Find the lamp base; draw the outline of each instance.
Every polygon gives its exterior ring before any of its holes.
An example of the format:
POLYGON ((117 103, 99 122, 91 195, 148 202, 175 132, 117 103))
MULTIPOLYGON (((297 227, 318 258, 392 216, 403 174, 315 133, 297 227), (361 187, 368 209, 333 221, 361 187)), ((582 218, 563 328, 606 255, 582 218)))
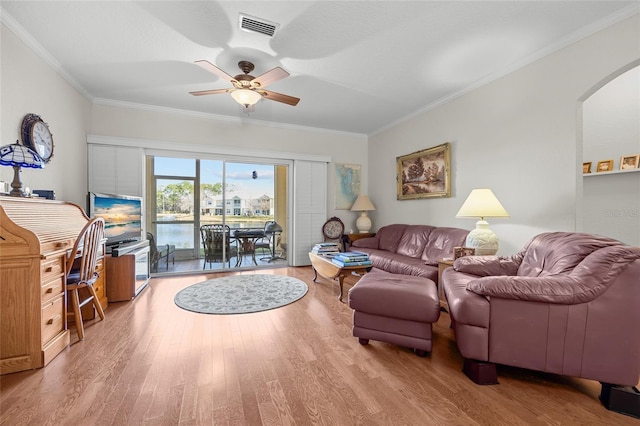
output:
POLYGON ((467 247, 475 248, 475 255, 495 255, 498 250, 498 239, 495 233, 488 228, 489 224, 485 220, 481 220, 476 223, 476 228, 468 234, 465 245, 467 247))
POLYGON ((366 211, 362 211, 356 222, 356 226, 360 234, 361 233, 368 233, 372 227, 372 223, 370 219, 367 215, 366 211))
POLYGON ((19 166, 13 166, 14 172, 14 176, 13 180, 11 184, 12 189, 9 194, 10 196, 21 197, 27 197, 27 195, 22 189, 22 183, 20 179, 20 175, 21 169, 19 166))

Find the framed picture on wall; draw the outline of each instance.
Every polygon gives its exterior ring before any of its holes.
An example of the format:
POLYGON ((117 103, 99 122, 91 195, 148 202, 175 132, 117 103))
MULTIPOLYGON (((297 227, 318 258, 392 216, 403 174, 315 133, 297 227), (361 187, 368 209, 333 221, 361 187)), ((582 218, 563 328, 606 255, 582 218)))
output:
POLYGON ((582 173, 585 174, 591 173, 591 170, 592 162, 584 162, 583 165, 582 173))
POLYGON ((613 170, 613 160, 604 160, 602 161, 598 161, 597 166, 596 172, 608 172, 613 170))
POLYGON ((334 163, 334 170, 335 194, 335 209, 344 210, 349 210, 360 193, 361 177, 361 165, 357 164, 334 163))
POLYGON ((632 155, 622 156, 620 162, 620 170, 625 170, 634 169, 638 168, 640 159, 640 154, 634 154, 636 155, 632 155))
POLYGON ((397 184, 397 199, 402 200, 439 197, 451 197, 450 143, 445 143, 440 145, 396 158, 397 174, 396 178, 397 184))

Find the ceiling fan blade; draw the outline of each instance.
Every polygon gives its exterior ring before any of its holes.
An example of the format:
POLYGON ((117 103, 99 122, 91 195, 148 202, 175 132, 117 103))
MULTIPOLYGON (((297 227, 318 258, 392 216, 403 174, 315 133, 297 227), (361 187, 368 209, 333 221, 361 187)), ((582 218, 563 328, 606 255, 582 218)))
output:
POLYGON ((200 60, 193 62, 197 65, 226 81, 231 82, 235 81, 234 77, 231 76, 221 69, 209 62, 205 60, 200 60))
POLYGON ((211 90, 207 90, 201 91, 189 92, 191 95, 198 96, 216 94, 226 93, 231 91, 233 89, 215 89, 211 90))
POLYGON ((296 106, 301 99, 294 97, 271 91, 265 90, 260 90, 259 92, 263 97, 265 99, 271 100, 284 103, 292 106, 296 106))
POLYGON ((252 80, 252 83, 256 83, 260 86, 257 87, 265 87, 268 85, 285 78, 291 75, 287 71, 279 67, 275 67, 252 80))

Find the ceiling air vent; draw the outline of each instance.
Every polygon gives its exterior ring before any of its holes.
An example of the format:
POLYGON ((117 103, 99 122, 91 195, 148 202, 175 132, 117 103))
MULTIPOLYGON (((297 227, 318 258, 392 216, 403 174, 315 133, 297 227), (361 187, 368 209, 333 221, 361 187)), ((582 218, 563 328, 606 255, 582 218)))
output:
POLYGON ((276 34, 275 33, 279 26, 279 24, 272 22, 259 18, 241 13, 239 16, 239 23, 240 29, 250 32, 254 32, 266 35, 272 37, 276 34))

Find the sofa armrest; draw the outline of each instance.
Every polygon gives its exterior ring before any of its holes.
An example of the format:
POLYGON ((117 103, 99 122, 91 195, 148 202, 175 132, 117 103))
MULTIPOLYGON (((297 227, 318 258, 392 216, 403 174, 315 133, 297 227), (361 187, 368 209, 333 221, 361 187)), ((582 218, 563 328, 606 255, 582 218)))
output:
POLYGON ((493 276, 516 275, 520 264, 520 259, 514 256, 510 257, 486 256, 465 256, 455 260, 453 265, 455 270, 461 272, 482 277, 493 276))
POLYGON ((351 243, 351 247, 367 248, 374 249, 378 249, 378 242, 379 242, 378 238, 374 237, 367 237, 369 238, 364 238, 358 239, 354 241, 351 243))
POLYGON ((569 274, 542 275, 537 277, 525 276, 486 276, 467 282, 467 289, 477 294, 492 297, 568 305, 589 302, 604 293, 627 267, 640 259, 640 250, 627 246, 613 246, 600 249, 590 254, 569 274))
POLYGON ((595 288, 584 280, 568 275, 553 275, 555 276, 537 277, 509 276, 497 276, 477 278, 467 283, 467 290, 480 295, 496 298, 558 304, 570 305, 589 302, 603 292, 604 288, 595 288))

